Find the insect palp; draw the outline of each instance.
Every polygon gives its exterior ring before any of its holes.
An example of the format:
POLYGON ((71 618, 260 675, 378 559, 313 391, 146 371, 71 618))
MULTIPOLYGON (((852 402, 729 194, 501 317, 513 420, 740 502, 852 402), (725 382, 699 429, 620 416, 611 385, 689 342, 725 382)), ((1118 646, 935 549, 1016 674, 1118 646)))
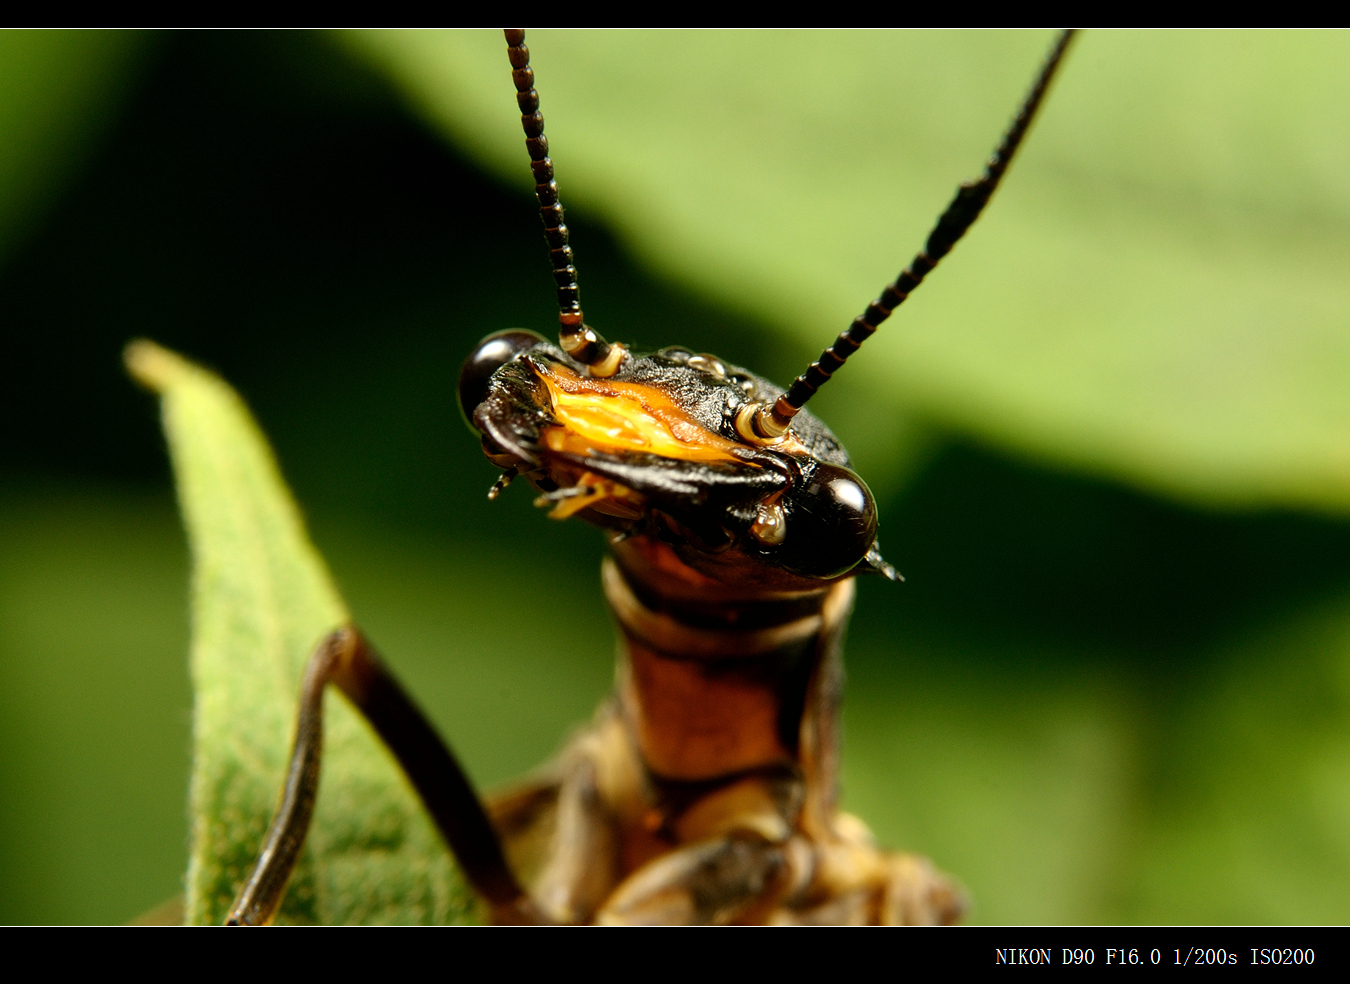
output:
POLYGON ((562 501, 578 497, 594 495, 597 490, 594 486, 584 485, 577 485, 557 489, 540 495, 532 502, 536 507, 543 508, 553 506, 562 501))
POLYGON ((576 277, 577 273, 552 162, 548 155, 548 141, 544 133, 544 123, 523 29, 506 29, 504 33, 527 147, 536 184, 535 190, 550 251, 559 305, 559 338, 562 349, 570 356, 589 368, 591 375, 606 379, 616 373, 626 357, 626 347, 617 343, 611 344, 584 322, 576 277))
POLYGON ((804 373, 770 406, 758 407, 752 431, 769 441, 787 432, 793 419, 806 403, 860 347, 925 278, 972 225, 992 196, 1019 146, 1076 31, 1069 29, 1060 34, 1007 132, 989 159, 981 178, 962 184, 930 233, 923 248, 897 277, 804 373))
POLYGON ((518 473, 516 468, 513 466, 508 468, 497 479, 490 488, 487 494, 489 500, 495 500, 509 485, 512 480, 518 473))

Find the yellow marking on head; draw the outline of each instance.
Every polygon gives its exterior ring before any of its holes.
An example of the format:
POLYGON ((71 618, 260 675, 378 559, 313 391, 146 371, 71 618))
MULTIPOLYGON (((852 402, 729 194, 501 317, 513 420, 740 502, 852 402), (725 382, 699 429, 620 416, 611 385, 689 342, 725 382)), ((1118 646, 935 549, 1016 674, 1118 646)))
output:
POLYGON ((547 447, 556 452, 568 451, 580 454, 596 451, 619 453, 647 453, 684 461, 741 461, 733 452, 741 445, 706 429, 657 388, 644 385, 582 378, 559 366, 551 366, 542 377, 551 398, 553 414, 558 426, 548 429, 543 436, 547 447))

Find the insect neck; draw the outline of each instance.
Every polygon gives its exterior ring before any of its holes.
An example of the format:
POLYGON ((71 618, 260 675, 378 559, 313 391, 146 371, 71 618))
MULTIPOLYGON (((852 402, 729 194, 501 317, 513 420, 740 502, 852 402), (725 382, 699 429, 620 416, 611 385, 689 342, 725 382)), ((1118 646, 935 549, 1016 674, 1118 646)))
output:
POLYGON ((601 569, 604 591, 621 630, 617 687, 621 710, 648 771, 656 778, 681 783, 708 783, 760 770, 784 770, 804 780, 808 813, 825 816, 833 801, 837 755, 836 725, 840 685, 840 643, 855 592, 851 578, 802 591, 752 590, 715 581, 684 566, 665 545, 632 539, 617 545, 601 569))

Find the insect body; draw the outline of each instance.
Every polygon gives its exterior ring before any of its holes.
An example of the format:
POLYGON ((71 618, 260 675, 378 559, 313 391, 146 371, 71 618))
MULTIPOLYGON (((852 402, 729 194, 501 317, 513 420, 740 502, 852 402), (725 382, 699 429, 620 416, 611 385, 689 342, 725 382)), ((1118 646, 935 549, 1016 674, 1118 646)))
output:
POLYGON ((611 532, 612 555, 603 566, 604 592, 622 631, 618 692, 593 725, 565 751, 551 776, 518 795, 522 806, 500 808, 499 825, 525 834, 541 823, 554 831, 535 895, 548 917, 564 921, 713 922, 732 920, 946 922, 960 914, 959 895, 922 861, 876 851, 858 822, 838 816, 834 802, 841 637, 853 598, 853 577, 861 568, 895 576, 875 548, 876 512, 870 493, 827 428, 803 413, 789 438, 761 448, 738 440, 735 422, 748 406, 781 395, 771 384, 717 360, 678 349, 627 358, 614 376, 600 380, 544 340, 518 334, 487 339, 482 349, 514 356, 491 375, 480 400, 477 384, 484 357, 470 361, 463 393, 491 459, 531 480, 559 515, 575 515, 611 532))
POLYGON ((584 323, 572 254, 522 31, 507 31, 508 48, 560 302, 559 346, 525 330, 488 335, 465 362, 458 385, 461 407, 481 436, 484 453, 503 470, 491 497, 521 476, 557 518, 575 517, 605 530, 612 551, 601 568, 604 591, 621 633, 616 693, 549 767, 482 807, 453 758, 355 630, 338 630, 312 656, 302 689, 300 722, 286 793, 255 870, 231 913, 234 922, 266 922, 278 904, 305 833, 317 784, 323 688, 335 682, 367 716, 403 765, 474 885, 501 921, 644 923, 949 923, 965 909, 961 893, 923 858, 879 850, 860 821, 839 811, 835 802, 842 637, 860 573, 900 579, 878 551, 876 504, 833 434, 802 407, 924 278, 980 214, 1019 144, 1070 38, 1063 35, 981 180, 963 186, 912 264, 787 391, 713 356, 673 347, 640 356, 606 340, 584 323))

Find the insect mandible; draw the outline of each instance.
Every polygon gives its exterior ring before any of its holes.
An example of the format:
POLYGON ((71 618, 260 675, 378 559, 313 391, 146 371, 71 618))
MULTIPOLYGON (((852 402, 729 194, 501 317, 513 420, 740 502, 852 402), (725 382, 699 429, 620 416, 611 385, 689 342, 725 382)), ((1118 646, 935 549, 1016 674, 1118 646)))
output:
POLYGON ((901 580, 878 550, 876 504, 839 442, 804 406, 952 248, 986 206, 1030 125, 1074 33, 1061 33, 1003 139, 977 180, 963 184, 914 259, 787 390, 718 358, 674 346, 644 355, 607 340, 584 321, 574 262, 523 30, 506 30, 507 49, 559 299, 559 344, 522 329, 489 334, 465 361, 457 387, 461 406, 501 475, 488 494, 495 499, 516 477, 530 482, 555 519, 575 517, 604 530, 610 549, 601 571, 604 593, 621 632, 616 691, 544 771, 484 803, 450 752, 355 627, 340 628, 322 641, 305 667, 293 753, 282 798, 256 863, 229 914, 231 924, 264 925, 276 914, 311 821, 320 769, 323 691, 332 682, 363 712, 400 764, 496 922, 601 923, 952 923, 967 906, 959 888, 922 857, 879 849, 861 821, 839 810, 836 801, 842 638, 859 574, 901 580))

